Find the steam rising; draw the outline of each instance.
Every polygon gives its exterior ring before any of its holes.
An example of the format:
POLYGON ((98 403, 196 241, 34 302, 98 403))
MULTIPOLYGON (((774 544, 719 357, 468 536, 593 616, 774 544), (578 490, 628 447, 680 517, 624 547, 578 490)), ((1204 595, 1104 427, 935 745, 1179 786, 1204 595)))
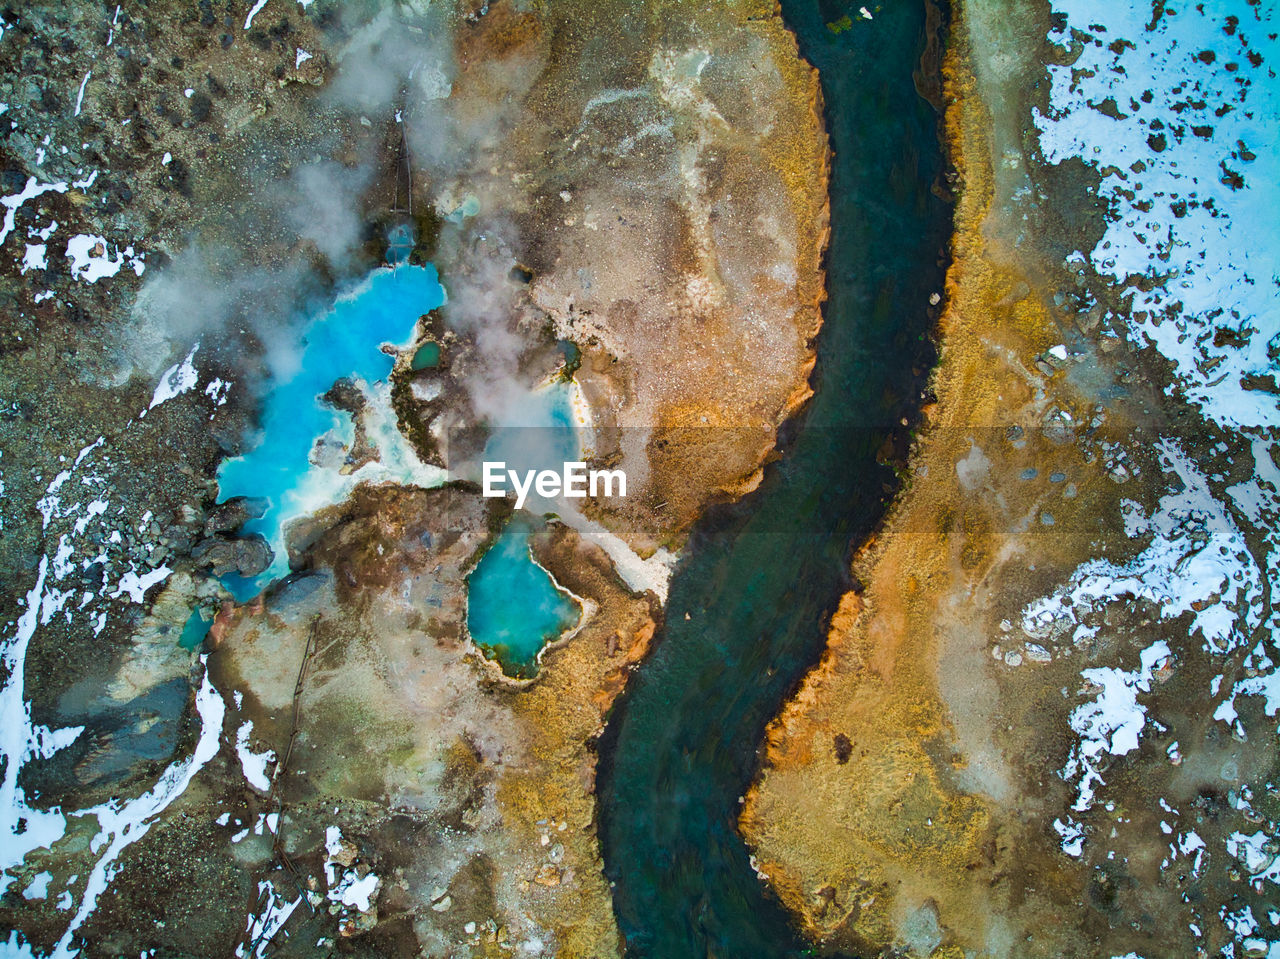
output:
MULTIPOLYGON (((450 326, 475 344, 453 371, 467 387, 477 419, 494 424, 533 425, 527 385, 521 385, 520 360, 528 345, 523 287, 508 277, 519 256, 519 238, 513 224, 501 216, 503 191, 511 184, 494 175, 503 137, 519 116, 522 100, 544 65, 533 56, 471 66, 465 96, 456 91, 453 35, 444 15, 429 9, 423 14, 404 6, 383 10, 355 29, 330 57, 336 68, 317 98, 316 134, 254 183, 237 207, 212 220, 165 269, 150 272, 137 306, 138 321, 122 349, 121 382, 136 371, 152 376, 174 354, 211 330, 251 332, 265 348, 268 373, 285 378, 297 368, 299 324, 324 308, 332 279, 353 283, 369 265, 362 251, 371 221, 387 211, 399 137, 402 121, 412 160, 417 204, 428 194, 443 215, 451 213, 457 197, 471 197, 468 215, 445 223, 437 240, 435 260, 450 299, 443 315, 450 326), (227 220, 243 226, 226 231, 227 220)), ((295 140, 277 134, 269 144, 274 151, 295 140)))

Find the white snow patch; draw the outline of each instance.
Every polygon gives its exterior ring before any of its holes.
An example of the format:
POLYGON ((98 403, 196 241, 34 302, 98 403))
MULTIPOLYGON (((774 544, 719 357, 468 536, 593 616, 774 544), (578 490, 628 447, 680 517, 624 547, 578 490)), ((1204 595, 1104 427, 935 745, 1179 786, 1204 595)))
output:
POLYGON ((1137 694, 1149 692, 1153 671, 1171 656, 1168 644, 1161 639, 1140 653, 1140 668, 1132 672, 1114 668, 1090 668, 1082 671, 1082 676, 1097 689, 1097 698, 1074 709, 1068 721, 1081 740, 1072 750, 1061 775, 1068 781, 1080 777, 1077 798, 1072 808, 1078 812, 1086 811, 1092 803, 1096 784, 1106 784, 1097 768, 1098 761, 1104 754, 1123 755, 1138 748, 1139 740, 1146 723, 1146 708, 1137 701, 1137 694))
POLYGON ((46 898, 48 889, 52 876, 48 871, 43 871, 35 876, 23 891, 24 898, 31 900, 38 900, 46 898))
POLYGON ((124 574, 120 579, 115 590, 109 594, 111 598, 117 598, 123 593, 127 593, 134 603, 144 603, 145 593, 153 586, 167 578, 173 572, 166 564, 140 575, 134 569, 124 574))
POLYGON ((289 903, 277 894, 271 882, 263 880, 258 883, 259 901, 264 903, 261 911, 248 917, 245 938, 249 944, 249 950, 246 950, 244 941, 237 946, 234 954, 241 959, 246 959, 250 956, 260 959, 265 956, 274 939, 303 900, 302 894, 289 903))
POLYGON ((267 765, 276 759, 274 751, 269 749, 262 753, 255 753, 249 745, 254 723, 248 720, 239 727, 236 740, 236 749, 246 781, 257 790, 264 793, 270 792, 271 780, 267 773, 267 765))
POLYGON ((1055 831, 1062 837, 1061 844, 1062 852, 1074 858, 1079 858, 1083 852, 1084 830, 1082 825, 1068 818, 1067 820, 1055 819, 1054 824, 1055 831))
POLYGON ((132 244, 112 258, 105 237, 89 234, 78 234, 67 241, 66 254, 71 261, 71 273, 73 278, 94 284, 100 279, 115 276, 123 266, 128 265, 140 276, 146 270, 143 256, 135 253, 132 244))
MULTIPOLYGON (((181 362, 170 367, 161 377, 147 410, 149 410, 193 388, 198 381, 198 373, 193 363, 193 358, 199 347, 198 341, 181 362)), ((147 411, 143 411, 140 415, 145 417, 147 411)))
POLYGON ((339 887, 331 891, 329 898, 339 900, 345 905, 356 908, 361 912, 365 912, 369 910, 371 904, 370 900, 376 893, 380 885, 380 880, 378 876, 371 872, 362 878, 353 879, 354 873, 348 872, 339 887))
MULTIPOLYGON (((196 707, 201 720, 201 732, 192 756, 168 767, 151 790, 134 799, 123 801, 115 800, 71 814, 78 817, 94 815, 99 822, 99 832, 89 847, 95 851, 106 844, 108 848, 90 872, 80 906, 49 959, 69 959, 78 953, 70 946, 75 933, 93 912, 98 899, 119 870, 116 861, 125 848, 146 834, 157 816, 184 792, 196 773, 217 753, 226 704, 211 683, 206 671, 196 697, 196 707)), ((202 665, 208 657, 201 656, 202 665)))
POLYGON ((213 402, 215 408, 225 404, 230 389, 233 384, 220 378, 215 378, 207 384, 203 392, 206 396, 210 397, 213 402))
POLYGON ((258 0, 249 11, 244 24, 244 29, 249 30, 256 15, 265 7, 267 0, 258 0))
POLYGON ((0 204, 5 210, 3 224, 0 228, 0 244, 2 244, 15 226, 16 211, 27 201, 48 192, 54 192, 65 193, 69 186, 64 182, 44 184, 38 182, 35 177, 29 177, 23 190, 16 194, 6 197, 0 198, 0 204))
POLYGON ((1276 309, 1280 236, 1271 223, 1280 198, 1280 88, 1269 75, 1280 56, 1275 4, 1259 4, 1250 9, 1255 22, 1229 32, 1222 29, 1222 4, 1170 4, 1167 13, 1153 15, 1153 5, 1102 0, 1055 0, 1053 5, 1067 20, 1049 39, 1080 53, 1050 68, 1051 86, 1047 113, 1034 112, 1043 156, 1052 164, 1077 156, 1103 175, 1099 193, 1109 209, 1107 229, 1089 256, 1095 268, 1132 300, 1129 334, 1136 343, 1152 346, 1173 363, 1178 391, 1220 425, 1265 426, 1277 420, 1276 395, 1248 388, 1249 378, 1275 376, 1280 363, 1271 348, 1280 329, 1280 313, 1276 309), (1146 103, 1137 99, 1144 90, 1155 93, 1146 103), (1238 336, 1219 337, 1220 328, 1238 336), (1208 50, 1208 64, 1196 55, 1208 50))
POLYGON ((8 677, 0 691, 0 756, 3 760, 4 777, 0 784, 0 876, 0 894, 5 891, 14 878, 8 871, 21 864, 29 852, 39 848, 49 848, 65 834, 65 818, 58 807, 47 810, 30 808, 27 804, 25 792, 18 783, 20 769, 31 753, 34 736, 29 704, 24 697, 25 660, 27 648, 36 630, 49 564, 47 557, 42 557, 39 564, 36 581, 25 597, 25 610, 16 623, 15 633, 3 643, 2 660, 8 677))
POLYGON ((1103 559, 1093 559, 1079 566, 1066 584, 1050 596, 1029 604, 1023 612, 1022 625, 1031 636, 1044 636, 1057 627, 1073 626, 1085 612, 1098 612, 1107 605, 1130 595, 1158 605, 1162 618, 1173 618, 1195 610, 1190 632, 1200 632, 1216 652, 1227 652, 1244 642, 1260 622, 1255 606, 1262 594, 1261 574, 1241 533, 1224 505, 1214 497, 1205 477, 1171 439, 1157 441, 1163 467, 1180 481, 1183 490, 1162 497, 1153 516, 1143 517, 1133 503, 1124 514, 1126 533, 1131 537, 1151 535, 1151 543, 1139 556, 1123 566, 1103 559))
POLYGON ((324 865, 326 882, 329 887, 327 898, 331 901, 355 908, 362 912, 368 911, 371 901, 380 887, 380 880, 372 871, 361 877, 356 869, 346 869, 338 879, 338 871, 343 865, 335 858, 342 852, 343 842, 340 827, 332 826, 326 828, 326 860, 324 865))
POLYGON ((1265 879, 1280 885, 1280 865, 1275 854, 1267 851, 1265 847, 1270 838, 1265 832, 1258 830, 1250 836, 1237 831, 1228 838, 1226 845, 1228 853, 1237 859, 1251 875, 1253 879, 1265 879))
POLYGON ((20 273, 24 274, 32 269, 43 270, 48 267, 47 256, 47 245, 43 243, 26 245, 20 273))
POLYGON ((76 99, 74 111, 74 116, 78 116, 81 114, 86 85, 91 76, 91 71, 86 73, 80 84, 76 99))

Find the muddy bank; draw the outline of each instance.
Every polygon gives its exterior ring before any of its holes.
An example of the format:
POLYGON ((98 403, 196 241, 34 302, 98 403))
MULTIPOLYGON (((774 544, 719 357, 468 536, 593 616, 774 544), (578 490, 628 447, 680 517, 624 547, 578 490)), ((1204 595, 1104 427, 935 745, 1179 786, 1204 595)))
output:
POLYGON ((384 260, 389 222, 412 182, 413 261, 439 264, 449 308, 422 319, 389 387, 340 379, 324 395, 353 435, 312 450, 338 472, 374 462, 387 409, 425 459, 445 462, 450 439, 509 413, 538 381, 575 372, 598 438, 594 458, 629 469, 635 496, 590 516, 617 533, 614 558, 678 545, 702 508, 752 486, 781 420, 804 398, 822 290, 826 162, 816 81, 769 3, 724 5, 556 4, 527 11, 505 3, 356 16, 349 7, 166 6, 142 13, 44 5, 4 17, 6 202, 15 212, 0 273, 13 316, 0 353, 0 379, 16 399, 3 418, 6 700, 4 821, 11 835, 0 913, 38 949, 81 944, 90 956, 155 949, 258 953, 321 941, 346 953, 615 955, 620 946, 594 832, 594 746, 604 714, 647 649, 661 610, 617 579, 613 561, 566 526, 551 524, 535 545, 541 563, 589 605, 581 628, 545 651, 537 679, 513 685, 466 641, 464 579, 498 519, 473 490, 363 487, 293 528, 288 577, 250 605, 236 606, 214 574, 257 572, 270 557, 242 528, 257 509, 250 500, 228 504, 214 482, 219 462, 253 444, 261 393, 296 362, 299 331, 384 260), (409 368, 424 336, 442 346, 434 368, 409 368))
POLYGON ((770 727, 765 767, 745 802, 740 825, 770 884, 821 949, 869 953, 892 947, 911 955, 1205 954, 1253 934, 1244 909, 1259 917, 1272 888, 1245 842, 1270 816, 1275 747, 1264 722, 1246 734, 1221 721, 1220 673, 1233 677, 1258 612, 1255 588, 1268 545, 1222 492, 1252 475, 1249 440, 1204 423, 1167 391, 1169 367, 1131 338, 1122 300, 1071 254, 1098 244, 1104 228, 1096 173, 1077 161, 1048 166, 1038 152, 1030 108, 1046 105, 1045 64, 1071 60, 1069 51, 1050 43, 1047 9, 968 3, 957 9, 946 61, 947 132, 960 195, 932 403, 910 462, 910 480, 886 527, 853 561, 857 582, 832 622, 825 657, 770 727), (1209 557, 1233 555, 1201 581, 1178 573, 1209 557), (1131 690, 1133 706, 1118 706, 1115 690, 1131 690))

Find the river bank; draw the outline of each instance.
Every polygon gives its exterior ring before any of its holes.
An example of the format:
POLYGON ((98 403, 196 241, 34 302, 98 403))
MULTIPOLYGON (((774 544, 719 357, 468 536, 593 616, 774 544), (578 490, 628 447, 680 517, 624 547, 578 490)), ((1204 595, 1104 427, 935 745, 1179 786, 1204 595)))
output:
MULTIPOLYGON (((764 767, 744 805, 740 825, 768 881, 820 950, 869 954, 891 947, 913 956, 1207 955, 1220 949, 1267 949, 1262 904, 1274 889, 1249 840, 1272 809, 1276 743, 1257 699, 1247 734, 1224 695, 1267 615, 1258 572, 1270 562, 1266 524, 1234 506, 1254 471, 1271 472, 1252 435, 1222 430, 1183 405, 1178 380, 1144 337, 1127 288, 1101 275, 1103 257, 1125 255, 1104 239, 1111 217, 1098 198, 1107 177, 1140 179, 1149 158, 1124 171, 1041 152, 1034 117, 1055 114, 1048 99, 1083 52, 1108 43, 1122 57, 1132 34, 1105 33, 1103 11, 1074 12, 1068 27, 1045 6, 968 3, 956 6, 946 69, 947 135, 960 190, 933 402, 911 459, 910 481, 885 527, 853 560, 853 574, 863 587, 844 596, 822 660, 770 726, 764 767)), ((1214 44, 1219 25, 1207 22, 1195 43, 1214 44)))
POLYGON ((906 447, 903 422, 918 401, 929 360, 930 295, 941 290, 949 210, 939 195, 942 170, 937 113, 916 89, 936 66, 939 22, 914 5, 898 5, 844 31, 832 30, 812 3, 785 3, 783 15, 822 80, 827 129, 833 151, 826 301, 811 398, 758 487, 737 506, 714 510, 696 527, 671 583, 664 629, 615 709, 601 744, 600 797, 601 837, 618 920, 631 956, 802 954, 807 947, 757 876, 736 828, 741 798, 756 770, 756 746, 777 706, 821 652, 824 622, 847 585, 848 549, 877 523, 893 485, 893 449, 906 447))

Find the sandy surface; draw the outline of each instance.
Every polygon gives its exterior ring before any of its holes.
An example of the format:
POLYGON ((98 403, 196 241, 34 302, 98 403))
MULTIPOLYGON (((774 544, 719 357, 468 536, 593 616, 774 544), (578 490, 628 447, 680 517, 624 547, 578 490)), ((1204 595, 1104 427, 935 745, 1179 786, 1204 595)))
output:
MULTIPOLYGON (((1016 11, 968 3, 948 54, 947 133, 960 189, 933 405, 914 454, 910 482, 884 527, 853 563, 863 590, 847 595, 831 625, 828 653, 770 729, 767 761, 740 820, 761 871, 810 934, 822 944, 870 952, 893 946, 917 956, 1195 955, 1248 935, 1237 920, 1248 905, 1259 918, 1273 889, 1235 837, 1254 834, 1268 809, 1275 740, 1265 719, 1245 741, 1214 720, 1220 669, 1232 676, 1240 653, 1221 655, 1201 616, 1215 609, 1248 630, 1249 608, 1226 582, 1205 590, 1181 573, 1165 588, 1155 556, 1169 536, 1186 564, 1205 557, 1180 537, 1215 535, 1173 502, 1186 495, 1211 517, 1218 509, 1198 469, 1220 470, 1224 486, 1251 475, 1246 441, 1203 425, 1161 394, 1167 368, 1125 340, 1123 324, 1075 305, 1076 275, 1062 260, 1073 249, 1091 249, 1101 232, 1083 167, 1037 168, 1024 122, 1047 23, 1037 6, 1016 11), (1075 596, 1074 614, 1051 599, 1075 596), (1081 601, 1091 581, 1103 598, 1081 601)), ((1255 530, 1235 540, 1244 587, 1264 546, 1255 530)))

